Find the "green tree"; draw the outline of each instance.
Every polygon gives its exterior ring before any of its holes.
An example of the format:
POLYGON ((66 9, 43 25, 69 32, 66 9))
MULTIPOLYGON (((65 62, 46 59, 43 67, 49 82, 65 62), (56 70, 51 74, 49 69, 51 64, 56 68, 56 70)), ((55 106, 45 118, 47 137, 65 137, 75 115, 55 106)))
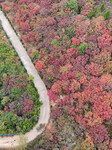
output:
POLYGON ((88 49, 88 44, 87 43, 83 43, 79 45, 81 46, 78 47, 79 53, 79 55, 82 55, 84 53, 85 49, 88 49))
POLYGON ((53 41, 52 39, 51 45, 59 45, 59 43, 55 38, 53 41))
POLYGON ((10 92, 10 94, 11 98, 16 99, 20 97, 22 91, 21 90, 19 87, 13 87, 10 92))
POLYGON ((78 13, 78 1, 76 0, 70 0, 68 4, 68 7, 71 9, 69 10, 73 10, 78 13))
POLYGON ((103 14, 105 15, 103 15, 105 19, 109 19, 111 11, 109 9, 108 11, 103 14))
POLYGON ((1 103, 4 107, 7 103, 8 105, 9 100, 10 101, 9 97, 5 96, 5 98, 4 96, 1 102, 1 103))
POLYGON ((12 130, 13 131, 15 131, 15 127, 17 122, 17 116, 12 112, 3 112, 2 114, 1 112, 0 119, 0 133, 2 134, 6 133, 5 134, 12 130))

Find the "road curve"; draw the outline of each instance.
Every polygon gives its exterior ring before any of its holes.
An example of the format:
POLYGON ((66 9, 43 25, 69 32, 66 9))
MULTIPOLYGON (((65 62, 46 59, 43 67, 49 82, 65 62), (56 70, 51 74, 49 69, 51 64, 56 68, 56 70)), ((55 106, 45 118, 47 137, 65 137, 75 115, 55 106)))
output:
MULTIPOLYGON (((38 91, 40 98, 40 102, 41 100, 43 104, 40 109, 40 117, 38 122, 31 131, 27 133, 24 135, 27 139, 27 143, 31 142, 32 141, 39 135, 44 131, 45 127, 47 124, 49 120, 50 116, 50 109, 49 98, 47 94, 47 90, 44 83, 43 82, 37 72, 32 62, 25 49, 21 43, 20 40, 14 31, 9 23, 7 18, 5 16, 1 10, 0 12, 0 21, 3 28, 6 34, 8 35, 9 39, 11 42, 23 64, 26 69, 28 74, 33 76, 34 78, 33 82, 38 91), (41 126, 41 124, 44 124, 45 126, 37 131, 37 128, 41 126)), ((0 149, 8 149, 17 148, 18 145, 19 135, 16 135, 12 137, 0 137, 0 149)))

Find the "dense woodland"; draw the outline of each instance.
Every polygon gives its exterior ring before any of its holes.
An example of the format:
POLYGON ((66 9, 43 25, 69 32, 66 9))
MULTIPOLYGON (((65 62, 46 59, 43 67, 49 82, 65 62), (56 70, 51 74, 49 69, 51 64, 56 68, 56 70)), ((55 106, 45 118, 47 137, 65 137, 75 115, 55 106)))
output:
POLYGON ((51 109, 51 119, 44 133, 36 139, 33 144, 28 146, 28 149, 41 150, 112 150, 112 22, 111 11, 105 8, 105 4, 111 6, 112 6, 112 1, 99 0, 101 5, 97 5, 96 0, 17 0, 3 0, 2 7, 3 10, 10 20, 16 31, 19 35, 38 72, 42 78, 48 89, 48 94, 50 99, 51 109))
POLYGON ((28 75, 17 55, 17 54, 8 41, 3 30, 1 26, 0 27, 0 135, 7 134, 11 134, 11 135, 15 134, 24 133, 23 134, 31 130, 32 127, 37 123, 39 116, 39 109, 41 104, 39 101, 39 96, 37 91, 34 86, 32 81, 33 77, 29 76, 28 75))

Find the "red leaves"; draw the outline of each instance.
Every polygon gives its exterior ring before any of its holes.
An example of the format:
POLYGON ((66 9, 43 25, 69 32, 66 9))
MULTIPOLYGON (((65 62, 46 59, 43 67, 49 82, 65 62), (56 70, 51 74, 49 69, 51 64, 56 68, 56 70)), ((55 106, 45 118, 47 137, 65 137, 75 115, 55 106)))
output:
POLYGON ((84 118, 82 120, 82 124, 87 128, 100 124, 102 124, 103 121, 102 118, 100 118, 96 112, 94 113, 90 111, 84 116, 84 118))
POLYGON ((93 76, 97 76, 101 75, 101 74, 103 71, 103 67, 97 64, 92 62, 90 66, 91 72, 91 73, 93 76))
MULTIPOLYGON (((77 38, 80 39, 78 38, 82 39, 83 35, 85 38, 85 33, 86 33, 88 29, 90 24, 90 20, 88 19, 85 21, 81 21, 77 23, 76 28, 75 34, 76 38, 77 38)), ((77 42, 78 43, 79 43, 79 41, 78 41, 75 39, 77 42)), ((81 41, 80 42, 82 42, 84 41, 79 40, 81 41)))
POLYGON ((72 79, 69 87, 69 90, 74 93, 75 92, 79 90, 80 90, 80 83, 73 79, 73 81, 72 79))
POLYGON ((38 3, 42 2, 40 1, 42 0, 37 0, 38 3))
POLYGON ((99 48, 104 48, 110 46, 112 42, 112 37, 110 31, 107 31, 107 32, 102 35, 103 36, 98 37, 98 44, 99 48))
POLYGON ((35 12, 32 14, 38 14, 40 9, 40 6, 38 5, 36 5, 33 10, 35 12))
POLYGON ((96 113, 104 120, 110 119, 112 116, 112 110, 111 105, 112 105, 111 101, 107 99, 104 101, 103 101, 99 99, 98 100, 94 102, 93 111, 94 112, 96 113))
MULTIPOLYGON (((22 34, 22 38, 27 45, 31 44, 29 48, 41 50, 37 58, 34 60, 35 64, 35 68, 42 73, 44 81, 49 89, 48 94, 50 98, 51 104, 53 103, 56 107, 52 109, 52 113, 51 115, 53 119, 56 119, 62 115, 61 109, 57 107, 64 107, 68 114, 73 116, 77 122, 86 128, 95 144, 108 140, 108 135, 106 130, 103 124, 112 117, 112 75, 112 63, 111 59, 112 41, 111 31, 112 29, 112 22, 110 19, 108 27, 106 22, 102 16, 95 18, 90 19, 85 18, 93 8, 93 2, 81 0, 79 0, 79 8, 83 7, 81 14, 69 17, 61 10, 62 5, 64 1, 60 1, 50 0, 20 0, 16 5, 15 12, 15 20, 18 25, 20 30, 22 34), (79 56, 79 52, 78 47, 81 43, 85 43, 85 41, 88 45, 88 49, 83 52, 85 53, 79 56), (50 46, 53 39, 59 40, 57 46, 50 46), (38 6, 37 3, 41 3, 38 6)), ((29 104, 25 103, 24 111, 28 112, 31 108, 29 104)), ((11 80, 8 85, 13 85, 11 80)), ((59 125, 62 126, 62 122, 59 122, 59 125)), ((9 110, 6 107, 5 110, 9 110)), ((51 141, 54 139, 51 137, 51 141)))
POLYGON ((59 123, 60 126, 63 126, 63 122, 61 120, 59 123))
POLYGON ((61 108, 60 110, 57 106, 56 108, 52 108, 51 111, 51 117, 55 119, 60 117, 61 115, 62 117, 62 113, 61 108))
POLYGON ((27 36, 27 42, 34 42, 35 40, 35 32, 32 31, 28 33, 27 36))
POLYGON ((8 4, 4 3, 2 5, 3 10, 7 11, 8 12, 12 9, 8 6, 6 5, 8 4))
POLYGON ((64 96, 61 100, 57 102, 57 105, 61 107, 65 106, 69 106, 71 104, 71 100, 69 96, 64 96))
POLYGON ((24 99, 24 106, 22 112, 23 114, 28 112, 28 113, 32 111, 34 107, 34 102, 33 101, 28 99, 24 99))
POLYGON ((49 0, 44 1, 46 0, 41 0, 40 2, 40 6, 48 9, 50 6, 51 8, 51 4, 52 2, 53 1, 49 0))
POLYGON ((109 144, 109 149, 112 149, 112 139, 109 144))
POLYGON ((30 17, 33 16, 37 15, 38 14, 40 10, 40 6, 38 5, 36 5, 36 6, 31 3, 31 4, 28 5, 30 9, 29 13, 28 13, 30 17))
POLYGON ((51 89, 53 93, 58 94, 61 92, 61 88, 60 83, 62 83, 58 81, 56 82, 55 82, 51 89))
POLYGON ((89 5, 85 5, 83 10, 81 12, 82 15, 86 16, 90 15, 89 14, 92 10, 92 9, 89 5))
POLYGON ((101 52, 101 53, 94 56, 92 60, 92 62, 100 64, 104 64, 110 60, 111 58, 111 53, 109 52, 101 52))
POLYGON ((35 63, 35 67, 38 71, 42 71, 42 69, 46 68, 46 67, 43 61, 39 60, 35 63))
POLYGON ((33 110, 34 106, 34 102, 32 100, 20 98, 20 99, 17 100, 12 102, 4 107, 4 111, 11 111, 18 115, 19 116, 20 114, 20 116, 25 114, 29 115, 27 114, 31 114, 29 113, 33 110))
POLYGON ((48 90, 48 95, 50 99, 50 101, 56 101, 58 98, 59 97, 50 90, 48 90))
POLYGON ((81 76, 80 83, 80 84, 84 84, 86 82, 87 76, 83 76, 82 78, 81 76))
POLYGON ((4 112, 9 111, 10 111, 9 107, 7 106, 4 107, 4 112))
POLYGON ((101 76, 100 81, 100 82, 102 86, 106 85, 106 83, 111 83, 112 85, 112 75, 108 74, 105 74, 101 76))
POLYGON ((21 27, 23 31, 28 32, 31 30, 30 24, 27 22, 20 22, 20 27, 21 27))
POLYGON ((31 31, 32 32, 28 32, 26 35, 22 35, 22 39, 23 39, 25 43, 32 42, 32 43, 39 42, 41 40, 41 36, 35 34, 35 32, 31 31))
POLYGON ((77 123, 82 124, 83 117, 82 114, 80 114, 76 116, 76 121, 77 123))
POLYGON ((68 112, 68 114, 73 115, 71 116, 76 116, 75 108, 73 107, 71 107, 68 112))
POLYGON ((72 44, 75 45, 79 46, 80 44, 80 40, 74 37, 72 39, 72 44))
POLYGON ((102 143, 104 141, 110 140, 109 139, 109 135, 107 131, 107 130, 104 125, 97 125, 95 126, 94 126, 88 130, 89 134, 90 135, 92 139, 95 144, 102 143))
POLYGON ((79 53, 79 52, 77 48, 71 48, 67 50, 67 53, 68 55, 74 57, 72 56, 77 57, 79 53))
POLYGON ((56 22, 54 18, 52 17, 48 17, 47 20, 47 26, 52 26, 56 24, 56 22))

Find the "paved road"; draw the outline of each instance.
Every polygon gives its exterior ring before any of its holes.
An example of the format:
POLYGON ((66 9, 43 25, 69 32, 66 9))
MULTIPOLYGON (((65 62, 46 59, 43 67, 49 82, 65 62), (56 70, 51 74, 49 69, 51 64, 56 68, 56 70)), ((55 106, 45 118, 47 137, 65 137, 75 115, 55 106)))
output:
MULTIPOLYGON (((43 82, 38 74, 25 49, 21 43, 18 37, 12 28, 7 19, 4 15, 2 11, 0 11, 0 20, 3 28, 7 35, 8 35, 9 39, 14 47, 23 64, 26 69, 28 74, 33 76, 34 78, 34 82, 35 86, 37 89, 40 96, 40 102, 41 100, 43 104, 40 110, 40 116, 38 124, 29 132, 25 134, 25 136, 28 140, 28 142, 31 142, 33 140, 40 134, 44 131, 44 128, 38 131, 37 130, 36 128, 40 126, 40 124, 45 124, 46 126, 48 122, 50 117, 50 111, 49 98, 47 94, 47 90, 43 82)), ((18 142, 19 136, 15 136, 11 137, 6 137, 0 138, 0 149, 3 148, 13 148, 17 146, 18 144, 18 142)))

